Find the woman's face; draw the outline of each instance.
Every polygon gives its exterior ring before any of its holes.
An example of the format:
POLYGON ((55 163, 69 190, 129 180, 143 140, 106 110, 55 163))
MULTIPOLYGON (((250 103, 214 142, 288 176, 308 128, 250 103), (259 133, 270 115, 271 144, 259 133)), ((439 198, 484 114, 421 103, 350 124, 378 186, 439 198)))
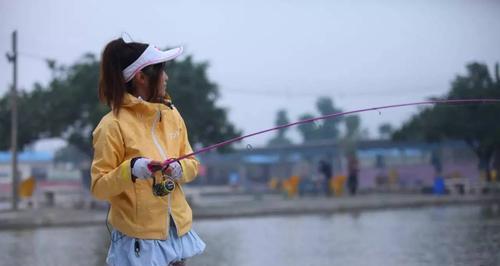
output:
POLYGON ((151 69, 149 69, 144 72, 139 72, 134 79, 134 87, 136 88, 135 97, 141 96, 145 99, 149 99, 153 96, 163 98, 166 94, 166 89, 167 85, 168 77, 165 70, 161 70, 155 73, 158 79, 151 80, 150 75, 151 77, 151 69), (145 73, 149 72, 149 74, 145 73), (154 82, 154 84, 150 83, 154 82))

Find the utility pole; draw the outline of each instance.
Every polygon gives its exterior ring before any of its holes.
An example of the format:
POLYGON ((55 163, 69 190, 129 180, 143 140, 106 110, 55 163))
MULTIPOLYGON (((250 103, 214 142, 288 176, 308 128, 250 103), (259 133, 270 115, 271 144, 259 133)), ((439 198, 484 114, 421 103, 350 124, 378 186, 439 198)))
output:
POLYGON ((17 109, 17 61, 18 57, 17 48, 17 31, 12 32, 12 53, 8 53, 7 56, 8 61, 13 64, 13 83, 11 89, 11 142, 12 164, 12 209, 17 211, 18 207, 18 200, 19 196, 18 194, 19 180, 17 168, 17 129, 18 125, 17 116, 18 116, 17 109))

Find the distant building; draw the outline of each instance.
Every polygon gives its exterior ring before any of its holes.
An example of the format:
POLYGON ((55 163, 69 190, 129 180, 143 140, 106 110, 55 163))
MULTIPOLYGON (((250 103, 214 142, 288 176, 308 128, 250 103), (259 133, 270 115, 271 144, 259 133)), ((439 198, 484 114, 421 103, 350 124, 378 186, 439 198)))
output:
MULTIPOLYGON (((425 186, 431 186, 436 175, 441 174, 447 177, 463 177, 471 179, 478 179, 477 159, 465 143, 457 141, 449 141, 438 144, 432 144, 421 142, 394 142, 386 140, 377 140, 373 141, 361 141, 357 144, 356 153, 359 160, 359 189, 367 189, 389 185, 406 188, 414 188, 419 189, 425 186), (439 174, 435 169, 439 165, 439 174)), ((319 141, 304 144, 239 150, 226 154, 220 154, 214 151, 200 155, 199 158, 205 169, 205 174, 196 182, 206 184, 227 184, 230 173, 236 171, 240 174, 242 182, 248 182, 256 184, 268 182, 271 178, 284 179, 296 174, 302 179, 313 179, 319 177, 318 166, 320 160, 327 160, 333 167, 333 176, 347 175, 347 160, 342 145, 332 141, 319 141)))
MULTIPOLYGON (((52 153, 44 152, 26 151, 24 152, 18 153, 18 171, 20 180, 24 180, 32 176, 36 178, 36 180, 43 180, 47 179, 48 173, 51 172, 53 165, 52 163, 54 158, 52 153)), ((10 152, 0 151, 0 190, 2 197, 9 197, 11 192, 12 174, 12 156, 10 152)))
MULTIPOLYGON (((45 191, 50 189, 55 190, 75 189, 81 187, 82 180, 81 179, 82 174, 80 169, 69 168, 64 164, 54 164, 54 154, 47 152, 26 151, 18 153, 18 168, 20 181, 27 179, 30 177, 34 177, 36 181, 36 190, 45 191)), ((2 151, 0 154, 0 198, 5 199, 11 196, 12 191, 11 187, 12 181, 12 166, 11 164, 12 156, 10 152, 2 151)))
MULTIPOLYGON (((28 151, 24 152, 18 153, 18 169, 21 178, 26 178, 30 176, 34 176, 38 179, 46 179, 48 173, 52 167, 52 163, 54 158, 53 154, 46 152, 41 152, 28 151)), ((7 183, 11 182, 12 178, 12 167, 11 169, 12 156, 10 152, 0 151, 0 183, 7 183)))

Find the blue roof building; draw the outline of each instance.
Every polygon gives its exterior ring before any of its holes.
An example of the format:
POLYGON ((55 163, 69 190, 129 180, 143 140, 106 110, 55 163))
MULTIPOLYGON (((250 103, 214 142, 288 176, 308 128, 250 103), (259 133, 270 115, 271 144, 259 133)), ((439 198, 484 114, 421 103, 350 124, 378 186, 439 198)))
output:
MULTIPOLYGON (((18 153, 18 162, 21 163, 30 163, 36 162, 41 163, 46 162, 52 162, 54 158, 53 154, 49 152, 37 151, 39 152, 33 151, 24 151, 26 152, 22 152, 18 153)), ((0 164, 2 164, 11 163, 12 157, 11 152, 7 151, 0 151, 0 164)))

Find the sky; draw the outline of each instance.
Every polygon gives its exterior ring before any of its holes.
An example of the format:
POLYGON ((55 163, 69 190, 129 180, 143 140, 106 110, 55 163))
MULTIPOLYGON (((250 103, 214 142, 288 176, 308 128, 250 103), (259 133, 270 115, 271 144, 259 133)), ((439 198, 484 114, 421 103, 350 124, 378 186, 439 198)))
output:
MULTIPOLYGON (((151 43, 161 47, 183 45, 186 53, 199 62, 209 62, 209 78, 219 85, 221 97, 217 104, 228 109, 230 121, 245 134, 272 127, 278 109, 286 109, 291 122, 298 120, 300 115, 307 113, 318 115, 314 102, 321 96, 331 97, 336 107, 346 111, 362 108, 424 100, 428 97, 442 95, 449 90, 451 81, 459 74, 465 74, 465 65, 472 62, 487 63, 492 70, 494 63, 500 61, 500 1, 487 0, 455 0, 387 1, 381 0, 339 1, 319 0, 191 1, 126 1, 0 0, 0 53, 4 54, 11 50, 10 32, 18 30, 19 70, 19 88, 30 91, 36 81, 46 85, 51 76, 43 58, 49 58, 66 65, 74 64, 87 51, 99 55, 106 43, 119 36, 129 36, 136 41, 151 43)), ((417 112, 417 108, 409 107, 361 114, 362 127, 368 129, 372 137, 377 137, 379 125, 385 123, 398 127, 417 112)), ((6 92, 12 79, 12 67, 3 56, 0 60, 0 96, 6 92)), ((273 133, 249 139, 243 145, 262 146, 273 133)), ((300 136, 295 128, 286 133, 295 142, 300 142, 300 136)), ((61 142, 53 141, 43 143, 39 149, 52 149, 61 142)), ((168 89, 175 95, 175 88, 168 89)))

